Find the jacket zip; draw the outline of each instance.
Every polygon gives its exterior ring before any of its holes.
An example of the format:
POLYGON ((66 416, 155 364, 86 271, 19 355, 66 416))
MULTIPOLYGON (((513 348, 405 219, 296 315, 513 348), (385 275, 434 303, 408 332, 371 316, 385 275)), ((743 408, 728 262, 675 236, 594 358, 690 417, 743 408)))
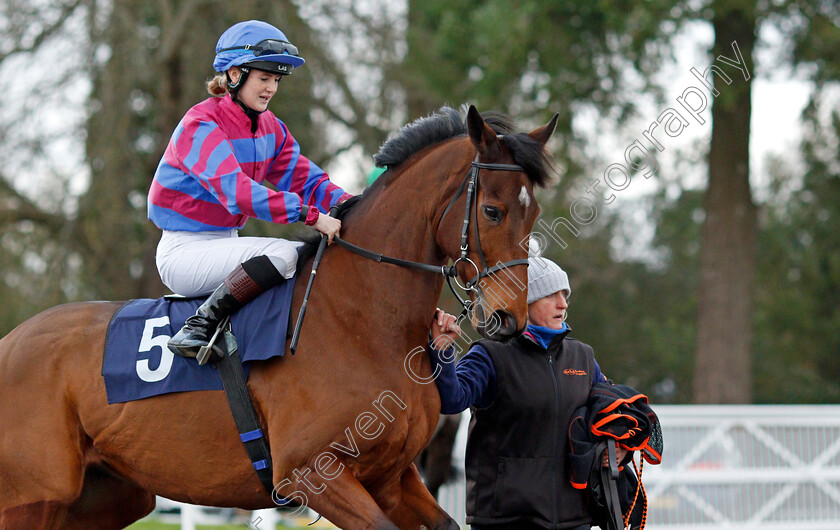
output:
POLYGON ((552 462, 552 528, 556 528, 558 523, 557 506, 557 452, 557 431, 559 407, 559 385, 555 371, 551 352, 547 349, 549 367, 551 374, 555 390, 555 399, 553 415, 553 438, 552 451, 553 455, 552 462))

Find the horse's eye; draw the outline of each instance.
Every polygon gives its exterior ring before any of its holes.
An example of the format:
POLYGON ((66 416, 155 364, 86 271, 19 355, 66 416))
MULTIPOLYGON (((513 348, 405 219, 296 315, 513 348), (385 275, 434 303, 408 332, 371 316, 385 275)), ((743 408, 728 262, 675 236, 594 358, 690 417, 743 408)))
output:
POLYGON ((496 207, 490 206, 484 206, 483 211, 484 215, 491 221, 497 223, 501 221, 502 217, 502 213, 500 209, 496 207))

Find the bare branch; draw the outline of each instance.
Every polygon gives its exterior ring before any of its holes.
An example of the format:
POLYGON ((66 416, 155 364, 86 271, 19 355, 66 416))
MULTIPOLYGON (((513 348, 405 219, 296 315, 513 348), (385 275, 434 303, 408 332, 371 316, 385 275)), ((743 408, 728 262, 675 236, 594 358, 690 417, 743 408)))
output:
POLYGON ((43 42, 57 32, 64 24, 66 20, 81 4, 81 0, 74 0, 61 6, 60 14, 56 18, 55 22, 50 25, 44 27, 40 33, 35 38, 30 46, 22 46, 18 43, 11 49, 4 52, 0 53, 0 62, 4 61, 9 57, 16 54, 26 52, 30 52, 38 49, 43 42))
POLYGON ((53 231, 58 231, 63 228, 67 220, 62 216, 46 212, 40 208, 13 188, 6 179, 0 176, 0 225, 5 225, 21 221, 28 220, 40 224, 53 231))
POLYGON ((173 18, 172 15, 169 2, 163 2, 165 15, 163 19, 164 27, 162 32, 163 40, 159 49, 158 60, 164 62, 169 61, 176 52, 183 41, 186 33, 185 29, 187 24, 193 16, 196 10, 205 0, 187 0, 181 4, 180 9, 173 18))
MULTIPOLYGON (((383 132, 375 127, 370 126, 365 119, 368 113, 368 109, 363 101, 353 92, 348 83, 346 73, 327 51, 328 45, 322 42, 318 43, 310 41, 309 34, 303 34, 303 39, 308 53, 312 58, 312 62, 320 67, 326 76, 335 86, 342 97, 342 101, 350 111, 350 116, 344 115, 325 99, 316 97, 314 99, 317 104, 324 112, 337 121, 347 126, 350 130, 354 130, 364 149, 374 152, 378 146, 378 139, 384 136, 383 132)), ((294 25, 306 26, 308 24, 301 17, 298 9, 291 9, 285 15, 290 18, 295 18, 294 25)), ((368 20, 363 16, 354 10, 351 14, 368 29, 368 34, 376 34, 368 20)), ((318 39, 316 35, 311 39, 318 39)), ((329 10, 329 6, 324 7, 329 10)))

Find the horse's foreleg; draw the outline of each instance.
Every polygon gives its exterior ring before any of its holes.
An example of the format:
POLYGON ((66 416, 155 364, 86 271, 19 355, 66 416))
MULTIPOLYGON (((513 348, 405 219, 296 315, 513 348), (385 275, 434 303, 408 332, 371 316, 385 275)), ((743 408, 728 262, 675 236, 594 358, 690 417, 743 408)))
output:
POLYGON ((71 503, 51 501, 36 502, 8 509, 0 512, 0 528, 7 529, 30 528, 72 530, 115 530, 123 528, 138 520, 152 511, 155 505, 155 496, 139 487, 113 474, 102 466, 92 465, 86 470, 81 495, 71 503))
POLYGON ((452 468, 451 463, 454 443, 459 428, 461 417, 454 415, 441 415, 436 431, 415 463, 422 472, 424 482, 432 496, 437 498, 440 487, 450 479, 452 474, 452 468), (417 461, 422 458, 422 464, 417 461))
POLYGON ((42 501, 8 508, 0 512, 0 528, 5 529, 29 528, 48 529, 56 529, 61 528, 66 518, 67 510, 67 506, 62 503, 54 501, 42 501))
POLYGON ((389 518, 395 522, 401 529, 454 530, 459 530, 460 526, 443 510, 425 486, 414 464, 403 473, 399 481, 374 492, 374 496, 389 518))
MULTIPOLYGON (((318 513, 340 528, 351 530, 400 530, 389 519, 353 474, 346 470, 334 478, 322 481, 318 477, 306 476, 297 484, 298 490, 293 492, 294 487, 285 480, 288 485, 275 489, 279 496, 304 504, 318 513)), ((275 475, 275 483, 282 484, 283 478, 279 483, 275 475)))
POLYGON ((67 522, 62 528, 94 529, 121 529, 149 514, 155 507, 155 495, 118 476, 101 466, 91 464, 86 471, 81 495, 69 508, 67 522))

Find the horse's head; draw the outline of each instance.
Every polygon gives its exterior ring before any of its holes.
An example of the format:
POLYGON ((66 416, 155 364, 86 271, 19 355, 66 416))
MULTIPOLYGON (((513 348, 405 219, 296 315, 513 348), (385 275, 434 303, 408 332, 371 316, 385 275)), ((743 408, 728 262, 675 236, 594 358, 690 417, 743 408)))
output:
POLYGON ((467 113, 467 134, 472 148, 465 149, 471 173, 452 176, 452 182, 460 186, 440 217, 441 225, 437 235, 437 244, 455 261, 459 276, 470 291, 470 315, 473 326, 485 337, 494 340, 506 340, 517 336, 524 330, 527 320, 527 270, 528 238, 540 210, 533 193, 533 187, 548 183, 550 167, 545 144, 555 129, 557 115, 547 124, 527 134, 512 132, 512 127, 498 115, 487 114, 487 120, 471 105, 467 113))

